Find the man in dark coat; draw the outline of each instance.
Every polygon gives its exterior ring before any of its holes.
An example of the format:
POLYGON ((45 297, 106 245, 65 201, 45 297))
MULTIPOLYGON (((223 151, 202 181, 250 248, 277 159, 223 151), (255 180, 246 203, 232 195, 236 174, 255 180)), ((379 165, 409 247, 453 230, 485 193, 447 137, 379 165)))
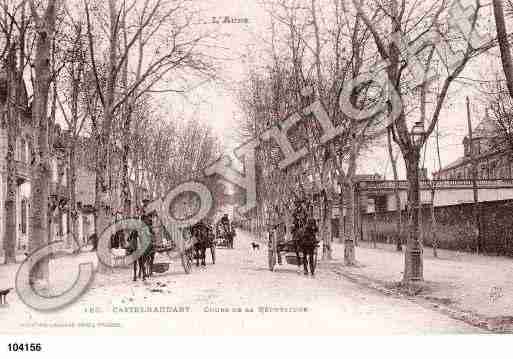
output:
POLYGON ((293 214, 292 213, 293 221, 291 231, 292 238, 295 243, 297 263, 298 267, 300 267, 301 263, 300 253, 301 249, 301 244, 302 230, 306 223, 307 216, 304 202, 301 200, 296 200, 295 204, 295 208, 293 214))
POLYGON ((144 255, 147 256, 147 261, 149 265, 149 276, 153 276, 153 265, 155 256, 154 243, 155 239, 154 238, 155 234, 153 228, 153 220, 154 212, 148 212, 147 205, 151 202, 148 200, 143 200, 143 214, 141 215, 141 219, 148 227, 150 233, 151 241, 150 245, 146 251, 144 255))
POLYGON ((233 249, 233 241, 235 234, 232 226, 229 220, 228 214, 224 214, 222 218, 221 219, 221 224, 224 234, 225 237, 228 242, 228 247, 232 249, 233 249))
POLYGON ((304 274, 308 276, 308 266, 310 269, 310 273, 313 277, 315 269, 315 260, 314 255, 317 244, 317 240, 316 236, 318 232, 318 227, 316 222, 314 218, 309 218, 302 234, 301 243, 300 245, 303 253, 304 274))

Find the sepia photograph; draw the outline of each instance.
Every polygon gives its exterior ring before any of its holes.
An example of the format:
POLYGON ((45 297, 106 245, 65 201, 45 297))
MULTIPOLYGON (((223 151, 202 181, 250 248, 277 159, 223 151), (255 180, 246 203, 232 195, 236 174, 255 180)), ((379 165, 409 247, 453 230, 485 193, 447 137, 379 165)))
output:
MULTIPOLYGON (((44 336, 59 338, 71 337, 248 336, 426 337, 434 344, 439 337, 506 337, 513 332, 513 37, 513 1, 505 0, 0 0, 0 335, 4 341, 0 353, 45 352, 44 336)), ((102 350, 99 343, 86 350, 102 350)))

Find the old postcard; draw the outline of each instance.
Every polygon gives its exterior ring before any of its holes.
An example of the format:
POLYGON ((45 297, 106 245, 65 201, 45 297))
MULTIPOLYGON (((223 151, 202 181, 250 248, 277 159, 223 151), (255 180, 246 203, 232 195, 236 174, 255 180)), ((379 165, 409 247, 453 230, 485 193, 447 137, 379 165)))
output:
MULTIPOLYGON (((411 335, 512 333, 513 329, 513 62, 511 53, 512 5, 510 1, 440 0, 196 0, 0 0, 0 112, 0 335, 100 336, 251 335, 411 335)), ((6 352, 41 351, 40 343, 11 341, 6 352)))

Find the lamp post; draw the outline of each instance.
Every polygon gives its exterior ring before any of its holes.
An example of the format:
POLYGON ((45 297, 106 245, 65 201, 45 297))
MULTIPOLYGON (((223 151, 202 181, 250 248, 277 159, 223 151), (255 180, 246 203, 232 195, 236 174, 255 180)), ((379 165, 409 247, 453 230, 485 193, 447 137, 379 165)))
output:
POLYGON ((424 123, 421 121, 417 121, 412 128, 410 136, 411 136, 412 142, 414 146, 418 149, 422 146, 425 135, 424 127, 424 123))
POLYGON ((413 281, 423 281, 423 268, 422 247, 420 241, 419 231, 420 199, 420 187, 418 161, 418 154, 424 142, 425 137, 424 124, 422 121, 418 121, 413 126, 410 134, 416 161, 415 175, 413 181, 415 182, 410 184, 413 188, 410 200, 413 231, 410 231, 410 236, 406 251, 406 257, 405 262, 406 266, 404 276, 404 280, 408 282, 413 281))

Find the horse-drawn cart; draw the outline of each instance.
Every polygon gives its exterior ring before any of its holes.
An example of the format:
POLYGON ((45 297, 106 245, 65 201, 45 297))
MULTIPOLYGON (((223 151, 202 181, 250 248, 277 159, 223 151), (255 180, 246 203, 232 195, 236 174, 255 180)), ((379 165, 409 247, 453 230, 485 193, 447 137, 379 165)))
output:
POLYGON ((231 225, 227 228, 221 224, 218 224, 216 230, 216 245, 219 247, 231 249, 235 248, 234 247, 234 239, 236 235, 235 230, 231 225))
POLYGON ((193 230, 193 227, 189 227, 185 229, 187 236, 191 236, 191 238, 193 245, 193 250, 194 251, 190 252, 191 256, 191 261, 196 260, 198 266, 200 258, 204 264, 204 257, 206 249, 210 249, 211 256, 212 260, 212 264, 216 264, 216 244, 215 235, 212 229, 209 225, 205 225, 207 226, 203 226, 203 230, 199 229, 193 230))
MULTIPOLYGON (((194 239, 188 230, 176 227, 171 227, 171 233, 161 224, 159 232, 161 233, 156 234, 158 239, 154 245, 154 249, 156 260, 158 256, 166 255, 171 261, 175 261, 179 258, 186 274, 191 273, 193 254, 194 256, 194 239)), ((162 273, 169 270, 169 262, 155 262, 153 265, 153 272, 162 273)))
MULTIPOLYGON (((268 265, 270 271, 274 271, 276 264, 281 265, 283 264, 283 256, 284 254, 286 263, 292 265, 301 266, 304 260, 303 256, 304 254, 298 240, 295 238, 291 239, 287 239, 284 232, 284 229, 279 226, 277 226, 269 231, 268 248, 268 265)), ((319 243, 314 246, 313 259, 310 270, 313 272, 317 266, 318 251, 319 243)))

